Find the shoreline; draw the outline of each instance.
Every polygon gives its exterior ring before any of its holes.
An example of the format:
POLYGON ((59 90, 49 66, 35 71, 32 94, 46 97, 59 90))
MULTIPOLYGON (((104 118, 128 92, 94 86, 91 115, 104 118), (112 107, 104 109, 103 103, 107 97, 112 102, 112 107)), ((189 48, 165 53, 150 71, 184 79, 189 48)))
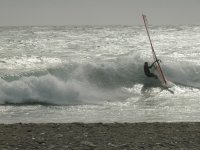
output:
POLYGON ((126 150, 133 149, 200 149, 200 122, 181 122, 165 123, 161 122, 149 123, 141 122, 143 123, 36 123, 31 123, 25 124, 21 123, 11 124, 0 124, 0 149, 4 149, 8 150, 19 149, 21 150, 26 149, 53 149, 51 150, 60 149, 94 149, 98 150, 105 149, 128 149, 126 150))

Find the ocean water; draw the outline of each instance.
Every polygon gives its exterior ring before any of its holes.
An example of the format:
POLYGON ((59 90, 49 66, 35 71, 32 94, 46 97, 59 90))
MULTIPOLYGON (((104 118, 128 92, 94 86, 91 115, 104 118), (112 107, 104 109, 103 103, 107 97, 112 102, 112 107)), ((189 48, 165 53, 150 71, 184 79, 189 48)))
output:
POLYGON ((149 30, 157 56, 162 61, 161 66, 167 79, 171 81, 175 84, 169 91, 163 88, 158 80, 146 77, 143 72, 143 65, 145 61, 152 62, 153 60, 150 46, 144 26, 65 26, 59 27, 55 26, 45 27, 0 27, 0 123, 16 123, 20 122, 27 123, 35 123, 60 122, 64 123, 77 122, 93 123, 96 122, 168 122, 191 121, 200 121, 200 26, 173 26, 150 26, 149 30))

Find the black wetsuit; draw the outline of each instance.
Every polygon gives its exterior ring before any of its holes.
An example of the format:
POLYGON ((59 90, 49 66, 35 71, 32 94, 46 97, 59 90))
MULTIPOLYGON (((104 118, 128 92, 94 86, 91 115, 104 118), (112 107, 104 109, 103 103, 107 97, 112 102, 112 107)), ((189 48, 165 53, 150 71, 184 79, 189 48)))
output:
POLYGON ((153 66, 154 62, 151 66, 148 66, 147 62, 145 65, 144 63, 144 71, 145 75, 149 77, 153 77, 157 78, 157 76, 155 74, 151 73, 149 69, 153 66))

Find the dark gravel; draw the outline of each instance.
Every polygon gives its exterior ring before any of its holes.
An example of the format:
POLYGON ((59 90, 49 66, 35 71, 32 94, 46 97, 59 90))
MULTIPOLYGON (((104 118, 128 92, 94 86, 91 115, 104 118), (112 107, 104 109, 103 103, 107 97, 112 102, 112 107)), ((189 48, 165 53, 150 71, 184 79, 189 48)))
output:
POLYGON ((0 150, 13 150, 17 149, 22 150, 34 150, 38 149, 45 150, 88 150, 92 149, 99 150, 119 150, 144 149, 167 150, 176 149, 180 150, 191 149, 200 149, 200 123, 112 123, 108 124, 100 123, 91 123, 87 124, 81 123, 73 123, 59 124, 55 123, 41 124, 20 124, 0 124, 0 150))

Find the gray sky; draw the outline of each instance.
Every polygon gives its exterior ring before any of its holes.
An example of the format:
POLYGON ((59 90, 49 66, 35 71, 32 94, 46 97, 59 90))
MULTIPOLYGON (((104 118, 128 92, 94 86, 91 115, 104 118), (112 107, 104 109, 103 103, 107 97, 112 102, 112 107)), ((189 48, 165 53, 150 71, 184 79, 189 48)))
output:
POLYGON ((146 14, 150 23, 153 24, 196 24, 200 25, 200 0, 0 0, 0 26, 25 25, 138 25, 143 23, 141 16, 142 13, 146 14))

